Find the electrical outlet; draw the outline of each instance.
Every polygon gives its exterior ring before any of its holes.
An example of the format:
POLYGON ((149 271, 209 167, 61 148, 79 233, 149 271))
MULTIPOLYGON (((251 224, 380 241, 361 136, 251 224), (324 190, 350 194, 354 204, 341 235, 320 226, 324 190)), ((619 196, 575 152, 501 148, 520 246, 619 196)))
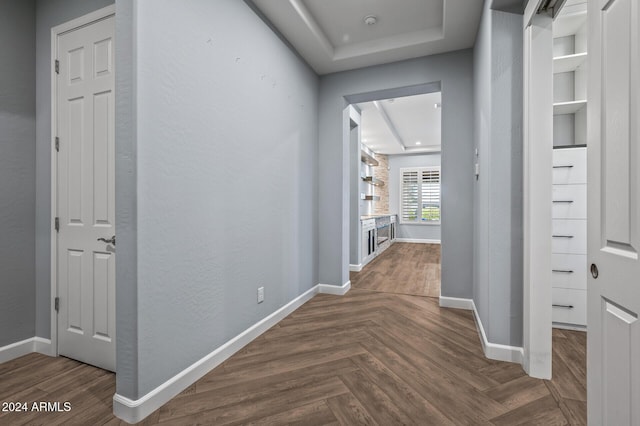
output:
POLYGON ((262 303, 264 300, 264 287, 259 287, 257 290, 257 303, 262 303))

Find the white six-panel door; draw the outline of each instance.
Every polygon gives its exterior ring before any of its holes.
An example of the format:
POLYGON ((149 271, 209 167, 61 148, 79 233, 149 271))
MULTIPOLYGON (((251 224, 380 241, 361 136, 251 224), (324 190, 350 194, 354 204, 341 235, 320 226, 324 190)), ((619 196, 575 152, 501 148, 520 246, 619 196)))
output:
POLYGON ((640 425, 640 417, 640 279, 640 115, 639 111, 640 93, 640 36, 640 3, 636 0, 589 0, 589 35, 588 140, 588 261, 590 268, 588 275, 588 343, 587 351, 588 399, 588 421, 594 425, 640 425))
POLYGON ((59 304, 58 321, 58 353, 115 372, 115 243, 106 243, 98 239, 115 237, 114 68, 114 16, 57 36, 57 58, 59 62, 59 72, 56 76, 56 127, 60 145, 57 154, 57 216, 59 220, 59 232, 57 236, 57 277, 59 304))

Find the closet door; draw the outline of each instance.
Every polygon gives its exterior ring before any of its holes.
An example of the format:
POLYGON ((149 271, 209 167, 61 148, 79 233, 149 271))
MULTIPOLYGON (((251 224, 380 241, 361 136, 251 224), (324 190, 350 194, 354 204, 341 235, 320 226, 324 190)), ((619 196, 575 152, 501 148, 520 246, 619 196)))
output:
POLYGON ((590 56, 589 70, 588 169, 589 198, 588 203, 588 261, 590 268, 588 283, 588 318, 589 328, 587 352, 588 405, 588 422, 594 425, 640 425, 640 312, 640 148, 639 78, 640 74, 640 3, 636 0, 589 0, 590 56))

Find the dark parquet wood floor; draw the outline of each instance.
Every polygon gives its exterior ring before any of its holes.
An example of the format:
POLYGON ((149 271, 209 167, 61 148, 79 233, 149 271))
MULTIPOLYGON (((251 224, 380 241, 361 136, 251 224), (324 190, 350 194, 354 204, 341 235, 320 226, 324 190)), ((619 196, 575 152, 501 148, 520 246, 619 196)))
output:
MULTIPOLYGON (((545 425, 586 425, 586 335, 580 332, 553 330, 553 381, 543 381, 526 376, 520 365, 490 360, 484 357, 471 311, 439 308, 437 299, 354 288, 345 296, 318 295, 147 418, 142 424, 191 425, 228 425, 235 424, 270 425, 545 425)), ((36 353, 0 365, 0 402, 69 401, 72 411, 59 413, 30 412, 26 413, 0 412, 0 425, 125 425, 112 415, 111 401, 115 390, 115 378, 113 374, 64 358, 50 358, 36 353)))
POLYGON ((440 263, 440 244, 395 243, 363 268, 362 272, 351 272, 350 277, 352 288, 356 288, 382 292, 433 297, 440 297, 441 268, 440 263))

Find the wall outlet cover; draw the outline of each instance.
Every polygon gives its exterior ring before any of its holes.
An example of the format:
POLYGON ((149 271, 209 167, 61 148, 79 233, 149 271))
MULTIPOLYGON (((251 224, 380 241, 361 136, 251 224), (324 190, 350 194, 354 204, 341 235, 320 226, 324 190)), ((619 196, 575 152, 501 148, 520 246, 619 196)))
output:
POLYGON ((262 303, 264 300, 264 287, 259 287, 257 291, 257 303, 262 303))

